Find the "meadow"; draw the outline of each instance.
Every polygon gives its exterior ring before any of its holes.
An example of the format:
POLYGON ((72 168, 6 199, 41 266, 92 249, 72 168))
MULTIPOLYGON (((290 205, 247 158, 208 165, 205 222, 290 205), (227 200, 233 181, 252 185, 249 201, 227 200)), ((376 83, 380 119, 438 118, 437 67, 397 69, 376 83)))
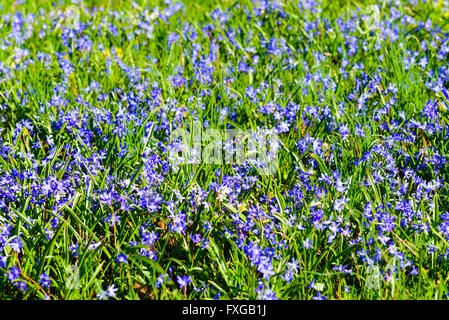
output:
POLYGON ((221 299, 339 300, 448 299, 449 287, 448 109, 449 105, 449 2, 413 0, 371 1, 258 0, 224 1, 83 1, 7 0, 0 2, 0 299, 54 300, 221 299), (227 131, 266 133, 277 139, 261 142, 274 170, 264 171, 267 164, 252 157, 248 135, 225 140, 227 131), (238 142, 242 144, 241 157, 222 160, 238 142), (181 130, 191 135, 186 141, 172 134, 181 130), (211 150, 217 161, 203 161, 211 150))

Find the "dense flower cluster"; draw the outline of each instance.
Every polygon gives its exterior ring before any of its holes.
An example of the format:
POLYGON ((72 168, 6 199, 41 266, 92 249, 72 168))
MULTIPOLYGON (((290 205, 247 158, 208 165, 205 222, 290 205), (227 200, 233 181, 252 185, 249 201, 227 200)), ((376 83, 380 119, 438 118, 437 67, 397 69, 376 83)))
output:
POLYGON ((365 7, 339 7, 337 2, 255 0, 245 3, 184 3, 167 0, 158 7, 132 2, 119 9, 111 3, 92 7, 80 0, 70 4, 56 3, 38 8, 19 2, 4 7, 0 20, 0 278, 0 297, 54 298, 190 298, 315 299, 411 297, 432 286, 431 297, 447 292, 445 279, 440 272, 446 270, 449 253, 448 145, 449 69, 448 4, 444 1, 386 1, 365 7), (260 168, 250 161, 223 165, 187 164, 174 168, 167 155, 176 142, 169 135, 178 128, 191 129, 194 121, 206 128, 269 130, 279 137, 276 174, 260 175, 260 168), (368 284, 374 275, 381 279, 377 287, 368 284))

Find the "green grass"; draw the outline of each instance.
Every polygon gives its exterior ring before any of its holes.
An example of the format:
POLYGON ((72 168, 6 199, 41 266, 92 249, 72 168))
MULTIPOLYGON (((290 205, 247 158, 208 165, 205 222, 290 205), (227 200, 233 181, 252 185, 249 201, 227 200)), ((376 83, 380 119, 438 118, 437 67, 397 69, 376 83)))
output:
POLYGON ((0 227, 11 226, 1 238, 0 256, 6 258, 0 277, 0 299, 97 299, 97 294, 115 284, 116 299, 260 299, 260 290, 270 288, 281 299, 312 299, 319 291, 328 299, 446 299, 448 282, 446 253, 449 239, 440 229, 449 206, 447 194, 448 168, 445 162, 434 164, 433 155, 447 156, 447 101, 443 93, 426 86, 434 74, 447 74, 447 57, 437 58, 449 28, 446 7, 430 3, 401 3, 396 10, 417 20, 411 25, 390 17, 392 4, 380 3, 381 21, 392 25, 392 36, 385 37, 381 28, 370 31, 361 19, 347 35, 337 24, 367 11, 372 1, 325 1, 319 5, 321 12, 302 11, 296 2, 286 0, 282 8, 286 16, 266 12, 256 17, 257 8, 250 1, 186 2, 183 9, 164 20, 157 17, 149 23, 154 30, 147 34, 138 23, 147 20, 156 4, 162 11, 167 7, 163 1, 107 2, 86 1, 74 7, 67 1, 54 6, 50 0, 19 4, 15 1, 3 1, 0 14, 35 13, 35 20, 25 23, 31 35, 18 44, 5 17, 0 20, 0 124, 0 227), (265 176, 249 165, 185 164, 176 172, 169 167, 167 145, 170 133, 177 128, 190 129, 194 120, 217 130, 273 128, 280 124, 279 118, 289 123, 289 130, 279 134, 278 172, 265 176), (61 34, 71 19, 55 17, 67 8, 80 8, 80 21, 88 26, 75 37, 88 36, 93 43, 90 52, 79 50, 75 40, 62 41, 61 34), (442 128, 436 132, 408 126, 411 120, 424 119, 426 102, 435 98, 439 104, 433 121, 442 128), (270 276, 265 278, 243 248, 252 244, 261 248, 273 268, 270 276), (403 266, 379 237, 380 229, 391 216, 394 228, 386 232, 403 258, 419 270, 414 276, 411 266, 403 266), (338 172, 348 184, 344 209, 338 213, 333 204, 344 195, 335 185, 329 186, 319 178, 338 172), (321 222, 331 224, 342 218, 341 229, 350 229, 349 235, 339 234, 328 244, 329 231, 311 222, 322 209, 321 222), (218 42, 217 57, 204 65, 214 72, 203 71, 202 80, 192 53, 198 45, 198 56, 205 60, 218 42), (282 57, 268 53, 265 44, 273 38, 285 40, 282 57), (221 201, 211 186, 233 185, 235 198, 221 201), (183 233, 172 229, 173 217, 185 212, 187 222, 183 233), (226 24, 213 20, 213 9, 229 10, 231 16, 226 24), (413 205, 413 215, 408 221, 404 212, 394 207, 404 201, 413 205), (291 282, 283 279, 292 259, 299 263, 291 282), (142 244, 142 228, 158 237, 151 245, 142 244), (378 208, 379 219, 370 220, 364 210, 368 204, 378 208), (388 280, 380 280, 377 288, 370 286, 376 267, 388 280), (407 69, 403 66, 409 50, 417 53, 416 62, 407 69), (442 29, 432 33, 417 25, 428 20, 442 29), (5 276, 13 266, 20 268, 20 279, 11 281, 5 276), (15 61, 15 48, 28 48, 29 56, 15 61), (246 73, 235 71, 243 58, 254 71, 246 73), (186 84, 177 87, 171 79, 180 70, 186 84), (108 205, 100 196, 113 190, 116 202, 108 205), (50 288, 44 287, 39 278, 44 271, 52 278, 50 288), (174 31, 180 39, 167 50, 167 36, 174 31), (175 280, 186 274, 192 282, 182 289, 175 280), (68 75, 64 74, 60 61, 70 62, 75 70, 68 75), (9 244, 18 237, 24 246, 17 253, 9 244), (197 233, 209 244, 203 247, 191 241, 197 233), (102 92, 82 91, 95 80, 102 92), (47 66, 37 58, 40 51, 52 57, 47 66), (263 114, 261 106, 276 105, 276 112, 263 114), (311 136, 317 146, 297 147, 311 136), (351 275, 333 269, 341 264, 352 270, 351 275), (105 221, 111 214, 121 216, 118 224, 105 221), (351 54, 350 37, 357 39, 358 49, 351 54), (350 135, 345 140, 339 130, 346 123, 350 135), (127 254, 127 264, 115 261, 119 253, 127 254), (255 100, 248 95, 250 88, 261 89, 255 100), (441 179, 441 186, 429 190, 427 184, 441 179), (143 255, 140 249, 150 249, 158 259, 143 255), (25 119, 32 124, 33 130, 19 128, 25 119), (182 29, 187 21, 198 38, 182 29), (425 69, 417 64, 424 55, 429 59, 425 69), (373 264, 361 259, 360 251, 366 251, 373 264), (251 206, 260 208, 259 216, 250 216, 251 206), (303 247, 304 239, 312 240, 313 250, 303 247), (170 275, 162 284, 156 282, 161 273, 170 275), (38 36, 44 22, 48 27, 44 37, 38 36), (17 281, 25 281, 27 290, 19 290, 17 281), (380 113, 393 96, 394 100, 386 112, 380 113), (357 125, 364 129, 366 137, 357 134, 357 125), (252 220, 254 224, 246 231, 241 227, 252 220), (397 86, 397 92, 386 91, 390 84, 397 86), (201 31, 208 24, 213 25, 214 31, 201 31), (412 229, 424 223, 428 231, 412 229), (116 35, 109 28, 109 23, 118 27, 116 35), (429 243, 437 247, 435 253, 428 251, 429 243), (342 61, 346 60, 348 65, 342 74, 342 61), (364 107, 359 99, 366 92, 364 107), (307 23, 317 24, 308 32, 307 23), (313 280, 320 290, 309 287, 313 280), (241 188, 246 183, 252 184, 246 191, 241 188), (327 58, 318 64, 316 56, 327 58), (77 243, 78 255, 71 249, 77 243), (369 86, 378 77, 373 90, 369 86), (351 68, 362 63, 363 69, 351 68), (52 190, 46 195, 45 184, 52 190))

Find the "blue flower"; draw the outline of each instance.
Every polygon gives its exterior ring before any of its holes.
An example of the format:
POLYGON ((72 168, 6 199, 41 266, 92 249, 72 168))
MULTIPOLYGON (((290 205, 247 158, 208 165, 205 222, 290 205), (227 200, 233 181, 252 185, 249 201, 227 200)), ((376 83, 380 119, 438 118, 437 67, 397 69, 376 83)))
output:
POLYGON ((326 298, 326 296, 322 296, 320 292, 318 291, 316 296, 311 298, 313 299, 311 300, 325 300, 326 298))
POLYGON ((96 295, 99 300, 107 300, 111 297, 116 297, 116 292, 118 289, 114 286, 116 285, 112 284, 105 290, 100 289, 100 292, 96 295))
POLYGON ((12 266, 14 267, 10 267, 8 272, 4 275, 7 276, 7 279, 12 282, 18 279, 20 275, 20 271, 18 267, 16 266, 12 266))
POLYGON ((276 292, 271 290, 270 286, 269 288, 268 286, 266 289, 260 292, 262 301, 263 300, 278 300, 280 299, 276 297, 276 292))
POLYGON ((191 278, 189 276, 185 275, 183 276, 178 276, 177 279, 177 283, 179 284, 180 288, 186 287, 191 281, 191 278))
POLYGON ((313 249, 314 248, 313 243, 314 242, 308 239, 310 238, 307 238, 303 240, 303 246, 306 250, 311 249, 313 249))
POLYGON ((121 254, 118 254, 116 259, 114 260, 119 262, 122 263, 128 263, 128 256, 123 253, 119 253, 121 254))
POLYGON ((42 286, 42 287, 46 288, 50 288, 51 280, 51 279, 46 272, 45 272, 40 275, 39 282, 42 286))
POLYGON ((167 280, 171 280, 168 277, 170 276, 167 274, 160 274, 157 279, 155 284, 156 288, 158 288, 165 282, 164 278, 167 278, 169 279, 167 280))
POLYGON ((16 284, 18 288, 22 290, 22 292, 26 292, 27 288, 26 283, 23 281, 18 281, 16 284))
POLYGON ((335 200, 334 204, 333 209, 339 212, 340 212, 344 209, 344 205, 348 202, 348 198, 347 200, 343 195, 343 197, 336 200, 335 200))
POLYGON ((116 296, 116 292, 118 289, 116 288, 114 284, 113 284, 109 286, 106 291, 109 298, 110 297, 114 297, 116 296))

